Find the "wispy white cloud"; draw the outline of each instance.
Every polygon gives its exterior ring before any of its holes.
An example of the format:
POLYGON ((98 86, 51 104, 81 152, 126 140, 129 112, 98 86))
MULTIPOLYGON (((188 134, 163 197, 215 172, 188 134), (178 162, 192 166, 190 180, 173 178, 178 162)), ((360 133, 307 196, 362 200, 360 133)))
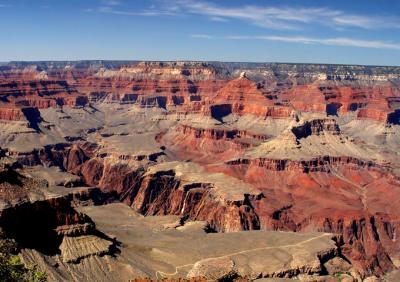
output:
POLYGON ((328 39, 324 39, 316 42, 327 45, 348 46, 367 48, 386 49, 393 49, 400 50, 400 43, 394 43, 376 40, 364 40, 348 38, 330 38, 328 39))
POLYGON ((392 29, 400 29, 400 19, 392 16, 386 17, 363 16, 357 15, 350 15, 342 14, 332 18, 333 23, 338 26, 350 26, 362 28, 367 29, 383 29, 387 28, 392 29))
POLYGON ((338 16, 338 13, 334 11, 330 11, 324 8, 303 9, 287 8, 264 7, 252 6, 246 6, 234 8, 229 8, 216 5, 208 2, 188 1, 183 1, 177 0, 175 4, 183 10, 181 11, 187 11, 192 14, 197 14, 207 16, 211 19, 217 18, 221 20, 236 19, 251 23, 262 27, 278 29, 297 29, 298 27, 294 22, 299 22, 306 23, 311 22, 316 14, 326 14, 333 13, 338 16))
POLYGON ((159 0, 150 2, 149 8, 145 9, 130 10, 124 7, 122 0, 101 0, 99 7, 90 9, 93 11, 130 16, 185 16, 196 15, 203 16, 213 21, 220 22, 226 22, 231 20, 235 20, 269 29, 297 30, 309 27, 321 26, 338 30, 345 28, 380 29, 400 29, 400 17, 396 16, 376 16, 352 14, 341 10, 324 7, 279 6, 263 5, 248 5, 224 6, 216 2, 192 0, 159 0))
POLYGON ((104 5, 111 6, 117 6, 121 4, 120 1, 116 0, 102 0, 102 4, 104 5))
POLYGON ((193 34, 189 36, 193 37, 191 38, 207 39, 213 39, 213 36, 205 34, 193 34))
POLYGON ((213 17, 210 17, 210 20, 218 22, 227 22, 230 21, 225 18, 215 16, 211 16, 213 17))
POLYGON ((343 38, 339 37, 335 38, 321 38, 298 36, 246 36, 236 35, 221 37, 215 37, 211 35, 205 34, 201 34, 197 35, 190 35, 194 38, 207 39, 214 39, 237 40, 258 40, 277 41, 291 43, 311 44, 315 44, 335 46, 343 46, 364 48, 385 49, 389 49, 400 50, 400 43, 382 41, 378 40, 367 40, 351 38, 343 38))
POLYGON ((119 9, 117 10, 112 7, 108 6, 102 6, 96 9, 88 9, 87 11, 91 12, 95 11, 103 13, 113 14, 117 15, 134 16, 153 16, 170 15, 168 16, 174 15, 174 13, 170 11, 160 10, 151 9, 136 11, 127 11, 119 9))
POLYGON ((213 20, 216 17, 220 19, 235 19, 250 23, 262 27, 274 29, 299 29, 304 25, 311 24, 315 24, 334 27, 354 27, 366 29, 395 28, 400 28, 400 19, 397 17, 382 17, 362 15, 353 15, 346 12, 325 7, 316 7, 312 8, 296 7, 262 6, 247 5, 232 7, 228 7, 209 2, 188 0, 170 0, 169 3, 174 3, 175 8, 179 8, 182 13, 188 13, 206 16, 213 20))
POLYGON ((149 5, 147 9, 141 9, 133 10, 127 9, 127 3, 122 0, 100 0, 99 6, 85 9, 86 12, 93 12, 111 14, 126 16, 141 16, 145 17, 162 16, 177 16, 178 14, 174 12, 174 9, 177 9, 177 7, 173 5, 166 7, 159 7, 155 2, 149 5))

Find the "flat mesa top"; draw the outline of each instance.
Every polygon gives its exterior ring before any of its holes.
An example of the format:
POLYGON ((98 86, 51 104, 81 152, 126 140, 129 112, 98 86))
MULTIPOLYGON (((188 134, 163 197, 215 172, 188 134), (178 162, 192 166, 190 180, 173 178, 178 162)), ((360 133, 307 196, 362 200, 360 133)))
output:
POLYGON ((211 173, 206 171, 202 166, 189 162, 168 162, 166 163, 160 163, 149 168, 146 174, 152 174, 163 171, 173 170, 176 176, 187 184, 196 183, 207 183, 211 184, 211 191, 213 195, 217 196, 218 199, 225 201, 243 201, 243 194, 260 195, 262 191, 260 191, 252 185, 238 179, 222 173, 211 173))

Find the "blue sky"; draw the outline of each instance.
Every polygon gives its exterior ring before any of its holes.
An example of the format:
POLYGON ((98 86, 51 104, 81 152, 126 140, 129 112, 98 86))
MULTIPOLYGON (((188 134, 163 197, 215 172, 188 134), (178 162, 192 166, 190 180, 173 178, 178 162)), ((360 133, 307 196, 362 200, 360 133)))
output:
POLYGON ((256 0, 252 1, 182 0, 0 0, 0 61, 19 60, 67 60, 90 59, 141 60, 206 60, 229 61, 282 62, 329 63, 391 65, 400 65, 400 1, 394 0, 301 0, 256 0))

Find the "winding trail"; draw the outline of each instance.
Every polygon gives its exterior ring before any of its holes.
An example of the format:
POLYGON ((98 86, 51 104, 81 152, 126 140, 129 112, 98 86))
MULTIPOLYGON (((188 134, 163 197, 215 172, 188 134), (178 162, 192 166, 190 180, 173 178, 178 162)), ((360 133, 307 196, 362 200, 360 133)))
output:
MULTIPOLYGON (((343 181, 349 184, 358 189, 358 194, 360 198, 360 200, 363 206, 363 210, 366 211, 367 209, 367 187, 369 184, 368 185, 361 186, 351 181, 340 173, 337 169, 332 166, 329 167, 332 174, 343 181)), ((372 184, 375 182, 371 182, 373 183, 369 183, 372 184)))
MULTIPOLYGON (((201 260, 208 259, 217 259, 222 258, 229 257, 242 254, 256 251, 274 249, 287 248, 299 246, 301 245, 312 241, 323 237, 332 236, 332 234, 328 233, 323 233, 322 235, 315 237, 299 242, 295 244, 290 244, 281 246, 277 246, 263 247, 246 250, 241 251, 215 257, 210 257, 201 259, 201 260)), ((178 274, 180 268, 181 269, 190 266, 192 266, 197 262, 178 266, 175 267, 175 271, 172 273, 166 273, 159 270, 158 269, 155 273, 157 279, 161 279, 169 276, 173 276, 178 274)))

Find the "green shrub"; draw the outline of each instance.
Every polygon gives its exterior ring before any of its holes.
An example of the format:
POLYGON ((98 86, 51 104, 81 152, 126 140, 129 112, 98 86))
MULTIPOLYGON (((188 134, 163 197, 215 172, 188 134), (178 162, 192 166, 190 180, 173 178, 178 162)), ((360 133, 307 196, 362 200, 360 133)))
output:
POLYGON ((21 260, 17 253, 17 246, 14 240, 0 238, 0 281, 9 282, 42 282, 47 281, 47 274, 38 270, 36 265, 24 265, 21 260))

